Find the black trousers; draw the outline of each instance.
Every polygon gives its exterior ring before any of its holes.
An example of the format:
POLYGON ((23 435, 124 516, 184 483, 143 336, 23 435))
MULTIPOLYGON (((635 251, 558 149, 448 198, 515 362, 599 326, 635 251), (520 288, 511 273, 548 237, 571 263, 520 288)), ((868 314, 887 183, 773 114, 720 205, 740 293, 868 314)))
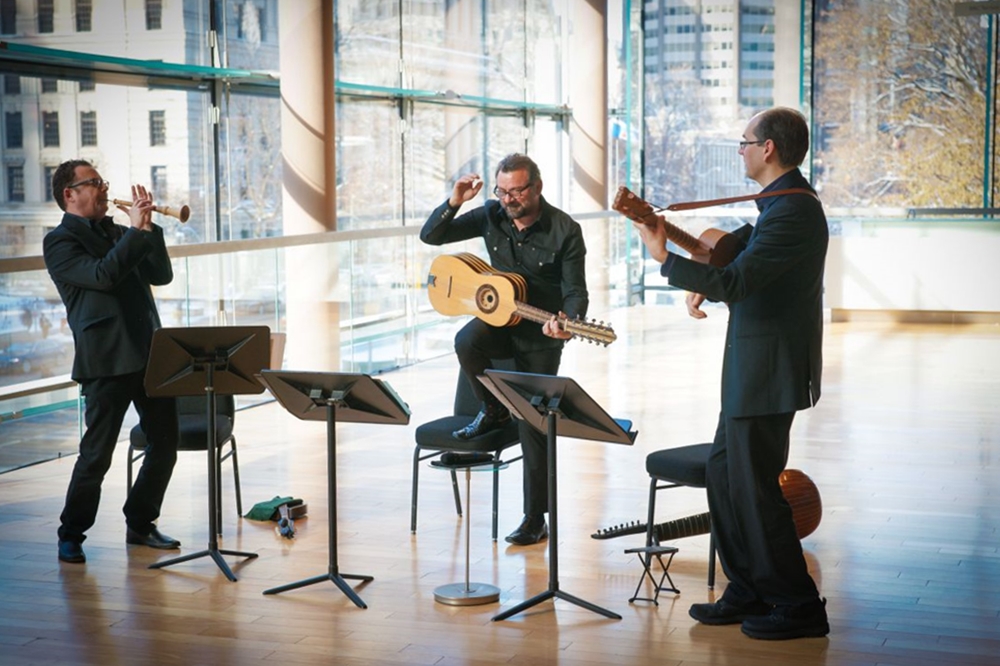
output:
POLYGON ((787 464, 790 430, 795 412, 746 418, 728 418, 721 414, 707 466, 707 490, 713 530, 723 570, 730 582, 722 598, 739 606, 756 600, 777 605, 797 605, 818 600, 817 587, 808 572, 800 541, 797 537, 790 507, 782 494, 778 478, 787 464))
MULTIPOLYGON (((473 319, 458 332, 455 339, 456 352, 461 367, 478 398, 483 402, 499 402, 476 378, 492 367, 492 359, 514 359, 516 370, 520 372, 551 375, 558 373, 562 350, 561 346, 537 348, 530 342, 514 336, 510 328, 493 327, 478 319, 473 319)), ((527 515, 541 515, 548 511, 548 491, 547 436, 525 422, 520 420, 519 429, 523 458, 523 512, 527 515)))
POLYGON ((67 491, 66 502, 60 518, 59 540, 84 542, 86 532, 95 522, 101 494, 101 485, 110 466, 125 415, 130 404, 134 404, 149 445, 138 474, 123 507, 127 526, 140 534, 149 533, 159 515, 163 498, 171 477, 177 455, 178 428, 176 402, 174 398, 148 398, 143 387, 144 372, 82 381, 81 388, 85 401, 85 416, 86 430, 80 442, 80 450, 67 491))

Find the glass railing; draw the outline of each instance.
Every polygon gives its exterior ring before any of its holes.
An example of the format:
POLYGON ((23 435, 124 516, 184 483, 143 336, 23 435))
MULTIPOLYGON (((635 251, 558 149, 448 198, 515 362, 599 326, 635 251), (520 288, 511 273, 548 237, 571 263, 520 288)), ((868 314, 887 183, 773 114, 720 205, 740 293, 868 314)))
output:
MULTIPOLYGON (((467 317, 445 317, 434 311, 426 295, 427 271, 435 256, 466 251, 487 257, 480 240, 439 247, 424 246, 417 236, 422 219, 411 226, 170 247, 175 277, 172 283, 154 290, 163 327, 264 325, 287 336, 282 367, 290 369, 376 374, 453 353, 453 337, 467 317)), ((0 435, 9 463, 0 459, 0 471, 75 453, 82 424, 77 385, 69 379, 73 356, 72 335, 67 325, 65 310, 39 256, 0 261, 0 435)), ((611 309, 629 304, 638 270, 626 268, 639 251, 629 225, 615 213, 578 215, 588 244, 588 267, 592 314, 600 319, 611 309)), ((237 397, 237 405, 242 409, 269 399, 269 394, 237 397)), ((136 422, 135 414, 129 413, 122 434, 136 422)))

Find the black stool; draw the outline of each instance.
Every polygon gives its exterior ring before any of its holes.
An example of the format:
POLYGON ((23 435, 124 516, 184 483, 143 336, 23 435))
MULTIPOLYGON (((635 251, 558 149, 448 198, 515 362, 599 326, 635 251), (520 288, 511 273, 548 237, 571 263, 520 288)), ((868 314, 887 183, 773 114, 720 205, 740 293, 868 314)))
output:
POLYGON ((674 584, 668 570, 671 562, 678 549, 670 546, 649 546, 626 549, 625 554, 636 553, 644 570, 633 596, 629 600, 629 604, 638 601, 651 601, 658 606, 658 597, 660 592, 665 590, 675 593, 681 592, 674 584), (647 577, 654 586, 654 597, 639 597, 638 594, 644 581, 647 577), (659 564, 662 571, 659 581, 655 579, 651 570, 651 564, 654 557, 659 564), (665 565, 662 559, 663 555, 670 555, 665 565), (670 582, 669 588, 662 585, 665 579, 670 582))
MULTIPOLYGON (((648 506, 646 547, 659 546, 654 537, 656 492, 659 490, 680 487, 706 488, 706 467, 711 443, 704 443, 661 450, 648 454, 646 461, 646 469, 651 477, 648 506)), ((714 534, 710 534, 710 546, 708 576, 708 588, 714 588, 715 576, 715 557, 714 534)), ((648 568, 649 554, 645 559, 644 566, 648 568)))

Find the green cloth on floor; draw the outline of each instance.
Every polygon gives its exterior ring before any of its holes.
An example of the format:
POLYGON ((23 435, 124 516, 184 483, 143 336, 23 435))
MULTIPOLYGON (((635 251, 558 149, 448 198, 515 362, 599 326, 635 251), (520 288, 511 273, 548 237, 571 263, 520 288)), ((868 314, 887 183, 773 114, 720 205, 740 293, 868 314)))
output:
POLYGON ((294 501, 294 498, 290 496, 282 497, 276 496, 271 500, 257 503, 253 507, 244 517, 253 520, 265 521, 274 520, 278 512, 279 507, 294 501))

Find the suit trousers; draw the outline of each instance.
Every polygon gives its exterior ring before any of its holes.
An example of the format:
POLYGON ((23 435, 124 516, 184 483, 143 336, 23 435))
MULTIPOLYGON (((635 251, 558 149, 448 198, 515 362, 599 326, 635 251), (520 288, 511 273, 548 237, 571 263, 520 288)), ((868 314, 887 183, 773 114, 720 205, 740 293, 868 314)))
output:
POLYGON ((123 507, 127 526, 142 535, 150 532, 159 516, 163 498, 177 458, 178 426, 175 398, 151 398, 146 395, 143 385, 143 372, 84 380, 80 387, 85 399, 85 416, 86 430, 80 442, 80 450, 67 491, 66 502, 60 518, 59 539, 80 542, 85 540, 85 533, 95 522, 100 499, 102 482, 110 466, 125 415, 130 404, 134 404, 149 445, 138 474, 123 507))
MULTIPOLYGON (((532 342, 515 338, 511 329, 491 326, 478 319, 473 319, 456 334, 455 346, 460 366, 477 396, 484 404, 500 402, 476 378, 492 367, 492 359, 506 359, 513 358, 517 372, 551 375, 558 373, 562 350, 561 345, 539 348, 533 346, 532 342)), ((518 423, 522 450, 523 486, 523 512, 527 515, 542 515, 548 511, 548 479, 547 436, 523 420, 518 423)))
POLYGON ((713 530, 720 559, 729 584, 722 598, 738 606, 757 601, 775 605, 797 605, 818 600, 818 590, 808 571, 801 544, 796 532, 791 509, 784 497, 778 480, 787 463, 790 430, 794 416, 794 412, 743 418, 731 418, 721 415, 706 469, 707 490, 713 530))

